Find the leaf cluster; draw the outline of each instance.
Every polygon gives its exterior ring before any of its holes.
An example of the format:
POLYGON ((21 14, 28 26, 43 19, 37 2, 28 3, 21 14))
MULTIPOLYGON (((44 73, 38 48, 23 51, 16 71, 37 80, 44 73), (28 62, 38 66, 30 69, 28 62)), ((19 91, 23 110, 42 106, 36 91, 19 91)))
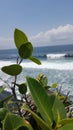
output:
MULTIPOLYGON (((36 58, 32 56, 33 52, 33 46, 31 42, 28 39, 25 33, 18 29, 15 29, 14 34, 14 40, 16 48, 17 48, 20 59, 18 61, 18 58, 16 64, 14 64, 7 66, 2 67, 1 70, 5 73, 13 77, 14 77, 14 82, 12 82, 10 86, 10 83, 9 85, 12 91, 12 94, 1 101, 0 102, 1 105, 0 110, 0 124, 1 130, 36 130, 37 127, 37 130, 73 130, 73 118, 69 119, 66 115, 66 111, 63 103, 62 103, 57 95, 53 93, 51 94, 48 93, 44 90, 47 89, 47 91, 50 87, 51 86, 46 85, 48 84, 48 78, 43 75, 42 74, 37 77, 37 79, 35 79, 31 77, 26 77, 26 83, 24 82, 20 84, 17 83, 17 76, 21 73, 23 69, 22 68, 21 63, 24 59, 28 59, 39 65, 42 63, 36 58), (35 129, 32 125, 30 121, 30 117, 31 117, 35 120, 36 124, 35 129), (22 95, 20 100, 18 100, 16 89, 17 87, 19 92, 22 95), (29 100, 28 101, 27 87, 29 87, 30 92, 31 96, 29 100), (11 110, 8 106, 8 104, 12 104, 12 108, 11 110), (13 100, 12 98, 13 96, 13 100)), ((51 87, 55 88, 57 87, 57 84, 55 82, 51 87)), ((1 88, 0 93, 2 93, 4 89, 2 89, 1 88)))

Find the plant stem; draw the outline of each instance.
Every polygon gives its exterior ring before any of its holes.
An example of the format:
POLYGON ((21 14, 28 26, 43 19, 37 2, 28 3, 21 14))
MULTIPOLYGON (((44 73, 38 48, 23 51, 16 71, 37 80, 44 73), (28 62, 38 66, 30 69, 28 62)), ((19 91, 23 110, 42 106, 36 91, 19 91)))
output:
POLYGON ((21 117, 22 117, 22 115, 20 105, 17 101, 18 101, 15 89, 15 87, 17 76, 15 76, 14 86, 10 89, 12 89, 12 92, 16 101, 16 104, 18 108, 18 112, 21 117))
MULTIPOLYGON (((22 117, 22 111, 21 113, 20 103, 19 105, 18 101, 15 89, 17 77, 16 75, 14 81, 14 86, 10 89, 12 89, 12 92, 16 101, 16 103, 18 110, 19 115, 22 117)), ((21 64, 21 63, 23 59, 22 58, 19 62, 19 57, 18 56, 16 62, 17 64, 21 64)))
POLYGON ((20 65, 22 63, 23 59, 21 59, 19 63, 20 65))

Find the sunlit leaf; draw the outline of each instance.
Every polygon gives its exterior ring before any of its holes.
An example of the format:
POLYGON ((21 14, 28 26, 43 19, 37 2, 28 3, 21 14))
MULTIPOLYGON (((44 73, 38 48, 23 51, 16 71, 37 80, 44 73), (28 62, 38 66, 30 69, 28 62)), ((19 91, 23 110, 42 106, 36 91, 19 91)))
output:
POLYGON ((46 85, 48 84, 48 80, 46 76, 42 74, 40 74, 37 76, 37 80, 41 83, 41 85, 47 89, 50 88, 46 85))
POLYGON ((20 30, 16 28, 14 32, 14 38, 15 44, 18 50, 20 47, 20 46, 26 42, 28 42, 28 39, 25 33, 20 30))
POLYGON ((65 108, 63 104, 58 98, 57 96, 54 101, 53 108, 52 108, 54 119, 57 123, 59 120, 57 119, 61 118, 59 119, 62 119, 66 118, 66 112, 65 108), (58 118, 58 117, 59 117, 59 118, 58 118))
POLYGON ((21 66, 17 64, 12 64, 14 65, 5 66, 1 68, 2 71, 7 74, 13 76, 19 75, 22 71, 22 67, 21 66))
POLYGON ((59 124, 64 125, 68 124, 73 123, 73 118, 65 118, 67 119, 63 119, 59 121, 59 124))
POLYGON ((58 86, 57 82, 56 84, 55 82, 54 85, 53 83, 51 87, 53 88, 57 88, 58 86))
POLYGON ((53 116, 52 109, 55 98, 55 96, 53 95, 47 95, 46 91, 44 89, 38 81, 30 77, 27 77, 27 82, 32 96, 35 102, 35 104, 36 104, 43 119, 47 122, 49 126, 51 125, 53 120, 53 116))
POLYGON ((33 57, 29 57, 30 60, 39 65, 41 65, 40 59, 39 61, 37 58, 33 57))

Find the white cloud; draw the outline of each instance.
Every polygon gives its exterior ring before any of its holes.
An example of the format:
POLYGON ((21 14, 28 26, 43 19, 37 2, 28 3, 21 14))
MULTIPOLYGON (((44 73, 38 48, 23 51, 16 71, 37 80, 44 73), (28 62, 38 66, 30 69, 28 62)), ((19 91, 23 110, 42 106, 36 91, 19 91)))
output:
MULTIPOLYGON (((68 24, 64 26, 60 26, 56 28, 53 28, 44 32, 39 32, 39 33, 35 35, 30 37, 29 40, 30 41, 32 42, 34 46, 38 46, 53 45, 58 45, 69 44, 73 44, 73 25, 68 24)), ((0 49, 4 49, 15 48, 14 42, 13 38, 1 37, 0 38, 0 49)))
POLYGON ((73 25, 68 24, 64 26, 60 26, 56 28, 51 29, 45 32, 41 32, 34 36, 30 37, 30 41, 32 42, 34 46, 38 46, 36 45, 40 46, 45 45, 57 45, 61 44, 59 45, 64 44, 73 44, 73 25))

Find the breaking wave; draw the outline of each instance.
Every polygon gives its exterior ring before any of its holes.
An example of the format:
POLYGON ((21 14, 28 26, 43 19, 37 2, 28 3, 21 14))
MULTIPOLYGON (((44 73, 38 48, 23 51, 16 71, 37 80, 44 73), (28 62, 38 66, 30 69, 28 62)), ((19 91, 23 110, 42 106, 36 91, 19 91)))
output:
POLYGON ((62 54, 61 53, 59 54, 48 54, 47 55, 46 54, 47 58, 53 59, 57 58, 61 58, 66 57, 64 58, 69 57, 67 58, 72 57, 73 57, 73 53, 70 53, 66 54, 68 53, 64 54, 66 53, 62 54))

